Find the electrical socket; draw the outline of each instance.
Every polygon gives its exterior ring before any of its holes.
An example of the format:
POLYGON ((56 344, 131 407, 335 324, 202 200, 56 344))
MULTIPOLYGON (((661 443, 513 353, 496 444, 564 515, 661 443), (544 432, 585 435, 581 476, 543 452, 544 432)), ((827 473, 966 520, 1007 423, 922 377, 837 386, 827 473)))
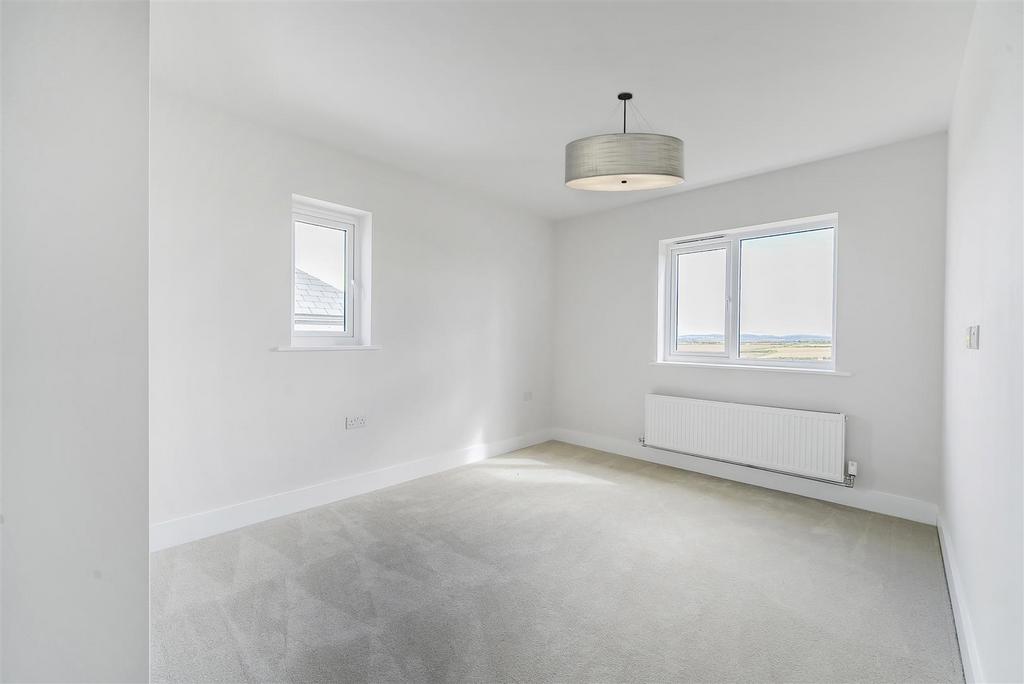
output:
POLYGON ((357 429, 366 427, 368 420, 367 416, 347 416, 345 425, 346 429, 357 429))

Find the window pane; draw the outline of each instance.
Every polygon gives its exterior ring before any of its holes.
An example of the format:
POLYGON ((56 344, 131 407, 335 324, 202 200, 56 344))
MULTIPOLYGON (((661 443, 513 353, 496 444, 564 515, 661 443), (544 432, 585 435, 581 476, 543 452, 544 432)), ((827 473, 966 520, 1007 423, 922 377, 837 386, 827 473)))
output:
POLYGON ((711 353, 720 354, 726 352, 725 333, 726 307, 726 249, 714 249, 705 251, 685 253, 677 255, 677 325, 675 351, 681 353, 711 353))
POLYGON ((741 240, 740 306, 740 357, 752 359, 820 361, 832 359, 834 229, 829 228, 797 233, 741 240))
POLYGON ((296 332, 345 332, 346 242, 346 231, 295 221, 295 296, 294 307, 296 332))

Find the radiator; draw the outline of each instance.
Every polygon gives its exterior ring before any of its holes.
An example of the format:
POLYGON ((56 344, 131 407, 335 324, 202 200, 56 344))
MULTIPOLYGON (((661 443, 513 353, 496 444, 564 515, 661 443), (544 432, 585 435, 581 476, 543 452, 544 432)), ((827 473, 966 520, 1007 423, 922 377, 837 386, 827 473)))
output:
POLYGON ((644 446, 682 453, 787 474, 849 486, 853 485, 853 477, 845 475, 845 415, 839 414, 730 403, 650 394, 646 396, 644 446))

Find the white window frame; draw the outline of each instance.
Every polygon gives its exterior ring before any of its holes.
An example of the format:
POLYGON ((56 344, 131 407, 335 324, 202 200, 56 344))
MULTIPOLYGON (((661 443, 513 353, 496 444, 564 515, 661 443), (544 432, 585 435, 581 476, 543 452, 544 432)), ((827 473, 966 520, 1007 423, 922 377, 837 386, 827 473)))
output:
POLYGON ((311 347, 315 348, 347 346, 370 346, 369 310, 370 306, 370 253, 372 230, 372 214, 366 211, 298 195, 292 195, 291 238, 292 251, 290 277, 291 286, 290 317, 290 331, 292 347, 300 348, 311 347), (345 232, 346 258, 346 274, 344 331, 299 331, 295 329, 297 316, 295 310, 295 238, 297 221, 304 223, 345 232))
POLYGON ((658 352, 658 362, 778 369, 810 369, 835 372, 837 361, 838 248, 839 240, 838 213, 824 215, 662 240, 659 244, 660 266, 658 352), (740 352, 741 240, 777 236, 818 230, 833 229, 832 338, 832 357, 828 361, 760 359, 745 359, 740 357, 740 352), (724 352, 683 353, 675 351, 675 337, 677 329, 677 308, 678 286, 677 257, 680 255, 723 248, 726 252, 725 336, 726 348, 724 352))

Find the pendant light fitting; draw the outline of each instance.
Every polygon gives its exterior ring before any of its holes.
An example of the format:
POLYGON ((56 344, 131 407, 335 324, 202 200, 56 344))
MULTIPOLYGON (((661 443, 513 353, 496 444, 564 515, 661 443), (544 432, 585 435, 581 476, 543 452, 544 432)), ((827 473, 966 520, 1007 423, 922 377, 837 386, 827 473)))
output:
POLYGON ((570 142, 565 149, 565 183, 570 188, 597 191, 631 191, 669 187, 683 182, 683 141, 676 137, 649 133, 627 133, 627 104, 634 96, 628 92, 621 92, 617 97, 623 104, 623 132, 586 137, 570 142))

